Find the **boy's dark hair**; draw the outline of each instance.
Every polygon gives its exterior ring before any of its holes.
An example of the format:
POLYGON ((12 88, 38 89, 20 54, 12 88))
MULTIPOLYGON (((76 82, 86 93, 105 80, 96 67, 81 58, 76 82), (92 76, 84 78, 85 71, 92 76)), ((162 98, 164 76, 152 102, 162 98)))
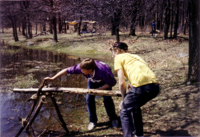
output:
POLYGON ((89 58, 87 58, 83 60, 80 64, 80 68, 82 69, 91 70, 89 69, 95 70, 96 66, 96 65, 93 59, 89 58))
POLYGON ((128 49, 128 47, 126 43, 120 42, 115 42, 113 46, 113 48, 116 47, 125 51, 129 50, 128 49))

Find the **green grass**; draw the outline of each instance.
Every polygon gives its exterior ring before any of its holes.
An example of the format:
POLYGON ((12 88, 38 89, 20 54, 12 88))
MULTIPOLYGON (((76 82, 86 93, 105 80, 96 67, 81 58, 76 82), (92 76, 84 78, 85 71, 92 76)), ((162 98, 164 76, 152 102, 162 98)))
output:
POLYGON ((23 88, 29 88, 33 86, 34 85, 38 84, 39 83, 38 80, 34 79, 34 75, 31 73, 25 76, 17 76, 15 77, 15 81, 12 85, 13 89, 14 87, 23 88))

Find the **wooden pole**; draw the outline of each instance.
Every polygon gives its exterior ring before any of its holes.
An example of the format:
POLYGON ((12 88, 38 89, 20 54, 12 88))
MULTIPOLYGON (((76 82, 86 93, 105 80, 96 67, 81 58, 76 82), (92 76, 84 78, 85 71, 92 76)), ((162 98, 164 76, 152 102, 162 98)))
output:
POLYGON ((43 104, 43 101, 41 96, 38 103, 38 105, 35 112, 33 116, 28 123, 25 128, 25 130, 28 130, 29 129, 29 125, 30 127, 31 125, 35 119, 37 115, 38 115, 41 108, 43 104))
MULTIPOLYGON (((50 88, 42 88, 41 93, 44 94, 47 92, 59 92, 68 93, 83 94, 88 94, 102 96, 121 96, 121 92, 120 91, 106 90, 89 89, 79 88, 67 88, 63 87, 59 88, 52 87, 50 88)), ((23 89, 15 88, 14 87, 13 92, 24 93, 35 93, 39 90, 36 88, 29 88, 23 89)))
MULTIPOLYGON (((34 101, 31 109, 25 120, 25 122, 21 124, 25 124, 24 125, 19 131, 15 137, 18 137, 24 129, 26 127, 27 129, 27 124, 33 111, 34 110, 37 103, 39 99, 40 91, 41 93, 42 89, 44 86, 46 84, 44 78, 36 92, 37 94, 37 99, 35 100, 34 101)), ((30 125, 29 123, 28 125, 30 125)))
POLYGON ((68 128, 67 130, 66 124, 63 119, 58 106, 56 103, 56 101, 52 94, 50 92, 50 96, 56 110, 56 112, 61 123, 60 123, 62 127, 63 127, 67 134, 69 133, 68 128))

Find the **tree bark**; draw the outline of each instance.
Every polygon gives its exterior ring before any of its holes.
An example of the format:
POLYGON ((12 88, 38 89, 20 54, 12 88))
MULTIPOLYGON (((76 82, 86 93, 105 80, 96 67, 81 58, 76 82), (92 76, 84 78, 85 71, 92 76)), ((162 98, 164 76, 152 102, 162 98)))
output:
POLYGON ((114 11, 114 21, 115 27, 116 37, 116 41, 119 42, 120 41, 119 32, 119 28, 121 13, 121 9, 117 9, 115 13, 114 11))
POLYGON ((168 38, 168 34, 170 22, 170 0, 166 1, 164 1, 165 5, 165 18, 164 31, 164 39, 167 39, 168 38))
POLYGON ((16 18, 15 16, 12 17, 10 17, 10 18, 12 25, 13 31, 13 35, 15 42, 19 41, 17 33, 17 28, 16 21, 17 23, 16 18))
POLYGON ((184 35, 186 35, 186 30, 188 22, 188 18, 189 10, 189 3, 188 6, 186 16, 184 22, 184 35))
POLYGON ((67 26, 64 20, 65 33, 66 35, 67 31, 67 26))
POLYGON ((37 20, 36 23, 36 33, 34 34, 37 34, 37 20))
POLYGON ((176 3, 176 13, 175 18, 174 31, 174 38, 177 38, 177 33, 179 22, 179 0, 177 0, 176 3))
POLYGON ((29 15, 28 15, 27 19, 28 17, 28 31, 29 39, 32 39, 32 28, 29 15))
POLYGON ((172 4, 171 17, 171 24, 170 37, 172 37, 172 33, 173 25, 173 17, 174 19, 173 8, 174 6, 172 4))
MULTIPOLYGON (((59 92, 68 93, 83 94, 89 94, 93 95, 106 96, 116 96, 121 95, 121 92, 120 91, 106 90, 89 89, 79 88, 64 88, 66 87, 55 88, 51 87, 53 88, 43 88, 41 92, 42 94, 44 93, 45 95, 45 92, 59 92)), ((23 89, 15 88, 14 87, 13 92, 24 93, 36 93, 38 90, 38 88, 29 88, 23 89)))
POLYGON ((26 31, 26 17, 24 17, 22 23, 22 35, 26 36, 25 29, 26 31))
POLYGON ((56 16, 55 14, 52 18, 53 30, 53 38, 55 42, 58 42, 57 35, 57 25, 56 16))
POLYGON ((134 7, 134 8, 131 14, 131 22, 130 31, 129 35, 135 36, 136 35, 135 32, 136 21, 137 13, 138 8, 137 10, 139 3, 137 3, 134 7))
POLYGON ((189 0, 189 5, 188 3, 189 9, 189 67, 188 71, 187 82, 191 83, 196 82, 198 81, 199 75, 199 12, 198 8, 199 4, 199 1, 189 0))
POLYGON ((82 21, 82 17, 81 15, 80 20, 78 26, 78 34, 80 37, 81 33, 81 27, 82 21))
POLYGON ((111 35, 116 35, 115 28, 114 19, 111 15, 111 35))

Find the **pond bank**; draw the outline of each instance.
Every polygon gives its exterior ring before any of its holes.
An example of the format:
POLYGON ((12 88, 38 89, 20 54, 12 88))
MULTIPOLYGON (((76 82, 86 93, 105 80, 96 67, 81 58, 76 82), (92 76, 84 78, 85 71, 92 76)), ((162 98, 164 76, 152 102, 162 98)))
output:
MULTIPOLYGON (((187 76, 188 66, 188 56, 177 56, 179 55, 188 54, 188 41, 182 38, 175 40, 162 40, 162 37, 152 38, 148 35, 140 35, 133 37, 127 37, 127 35, 122 35, 122 41, 128 43, 130 52, 139 54, 148 64, 151 69, 155 72, 159 80, 161 87, 161 91, 160 95, 143 106, 142 108, 145 136, 198 136, 200 131, 199 122, 199 112, 197 108, 199 107, 199 96, 198 87, 195 85, 186 85, 182 84, 185 80, 187 76)), ((16 43, 12 41, 8 42, 14 45, 23 46, 27 48, 50 50, 57 52, 65 52, 71 55, 76 55, 85 56, 85 53, 94 58, 105 62, 113 68, 113 61, 106 45, 115 40, 115 37, 103 36, 101 38, 95 37, 84 37, 86 38, 70 35, 60 35, 58 43, 51 44, 50 40, 46 41, 47 45, 43 42, 38 42, 38 45, 28 46, 27 45, 28 40, 22 39, 16 43), (97 51, 101 57, 97 56, 96 51, 97 51)), ((87 132, 88 118, 87 110, 86 110, 84 102, 84 96, 77 96, 74 98, 68 94, 69 98, 63 97, 64 104, 60 105, 64 119, 70 131, 72 136, 118 136, 122 135, 121 129, 115 130, 110 128, 109 121, 103 106, 102 98, 99 98, 96 103, 97 107, 98 123, 98 127, 92 132, 87 132), (72 107, 71 101, 76 106, 73 111, 68 112, 68 108, 72 107), (64 105, 68 103, 68 107, 64 105)), ((35 69, 42 70, 51 69, 51 64, 47 61, 41 62, 37 64, 37 62, 31 61, 34 64, 36 64, 35 69), (45 64, 43 68, 40 64, 45 64)), ((47 128, 54 133, 62 134, 63 132, 62 127, 57 123, 49 123, 53 124, 47 128)), ((44 114, 42 121, 46 126, 45 121, 55 117, 45 110, 41 112, 44 114)), ((11 128, 13 123, 19 123, 16 116, 9 118, 7 118, 5 122, 9 122, 11 125, 6 126, 11 128)), ((113 97, 116 111, 119 117, 118 105, 122 98, 119 97, 113 97)), ((74 82, 71 86, 79 86, 78 78, 74 78, 74 82)), ((52 63, 60 69, 64 67, 58 63, 52 63)), ((8 67, 4 70, 11 71, 13 68, 7 65, 3 68, 8 67)), ((33 70, 30 64, 25 63, 25 65, 31 67, 26 70, 33 70)), ((46 37, 52 37, 50 36, 41 36, 35 38, 42 39, 46 37)), ((37 132, 41 133, 44 129, 38 129, 37 132)), ((16 75, 8 73, 11 77, 15 77, 16 75)), ((43 55, 38 53, 38 55, 47 57, 47 54, 43 55)), ((53 69, 47 73, 53 73, 53 69)), ((118 89, 118 83, 114 88, 118 89)), ((74 61, 70 61, 72 66, 74 61)), ((11 60, 17 56, 10 58, 11 60)), ((71 78, 67 78, 67 80, 71 80, 71 78)), ((19 114, 23 114, 22 110, 19 114)), ((15 112, 15 107, 12 108, 15 112)), ((17 99, 21 100, 21 97, 17 99)), ((6 105, 7 102, 3 104, 6 105)))

